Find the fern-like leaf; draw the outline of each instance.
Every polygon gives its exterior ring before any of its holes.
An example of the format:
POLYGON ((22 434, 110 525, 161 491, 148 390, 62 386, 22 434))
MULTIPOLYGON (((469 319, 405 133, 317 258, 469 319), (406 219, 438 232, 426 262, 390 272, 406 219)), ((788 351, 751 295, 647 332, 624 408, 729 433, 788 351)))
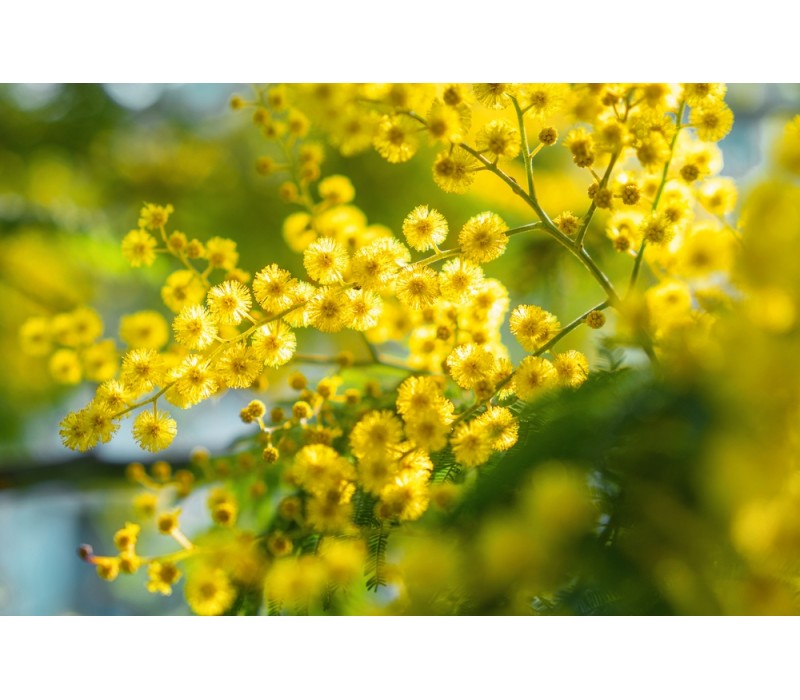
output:
POLYGON ((605 337, 600 342, 597 348, 598 352, 597 369, 602 372, 607 373, 615 373, 621 370, 625 357, 624 350, 617 345, 612 338, 605 337))
POLYGON ((462 468, 457 463, 451 449, 449 447, 434 456, 434 468, 431 479, 431 483, 440 484, 449 481, 457 481, 462 472, 462 468))
POLYGON ((354 506, 354 513, 353 517, 354 523, 360 527, 379 527, 380 523, 374 514, 375 506, 378 501, 377 497, 365 492, 362 488, 358 488, 353 498, 354 506))
POLYGON ((381 529, 380 531, 370 535, 368 539, 368 550, 367 565, 365 574, 369 577, 366 584, 368 590, 376 591, 382 586, 386 585, 385 573, 386 553, 389 533, 381 529))

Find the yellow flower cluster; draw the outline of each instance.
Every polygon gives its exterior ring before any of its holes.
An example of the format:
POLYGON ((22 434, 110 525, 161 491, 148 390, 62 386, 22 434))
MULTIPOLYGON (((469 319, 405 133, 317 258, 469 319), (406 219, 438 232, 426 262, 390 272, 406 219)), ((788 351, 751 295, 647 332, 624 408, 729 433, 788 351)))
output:
MULTIPOLYGON (((337 86, 301 85, 266 89, 253 103, 242 100, 238 107, 253 107, 255 120, 267 138, 293 148, 301 136, 291 125, 301 113, 345 156, 373 148, 390 163, 404 162, 420 154, 426 141, 440 150, 433 157, 433 180, 446 192, 466 193, 480 171, 493 173, 533 209, 544 233, 549 234, 588 267, 614 308, 622 308, 621 296, 597 267, 583 243, 597 211, 603 214, 606 231, 616 250, 634 258, 625 313, 631 340, 653 357, 653 343, 668 346, 689 327, 696 329, 706 321, 659 303, 660 289, 641 301, 635 291, 644 264, 671 288, 680 286, 698 306, 730 271, 739 234, 726 217, 734 211, 737 194, 732 179, 719 177, 723 159, 716 143, 731 131, 734 116, 725 103, 725 84, 599 84, 570 86, 549 84, 352 85, 337 86), (559 128, 567 131, 563 142, 575 165, 589 173, 587 214, 578 216, 568 211, 549 217, 536 197, 534 164, 537 154, 558 141, 559 128), (514 173, 503 164, 521 160, 527 187, 520 186, 514 173)), ((460 279, 471 273, 462 267, 489 262, 503 253, 507 244, 506 226, 497 215, 488 211, 469 220, 459 234, 460 279)), ((405 220, 402 231, 408 245, 418 251, 438 250, 448 236, 447 222, 428 205, 420 205, 405 220)), ((312 184, 319 178, 322 148, 306 141, 297 163, 283 162, 280 167, 294 178, 280 187, 287 200, 307 206, 312 184)), ((404 274, 397 297, 418 311, 430 305, 437 286, 428 271, 404 274)), ((301 250, 318 235, 332 235, 312 211, 285 228, 288 241, 301 250)), ((352 188, 342 186, 343 192, 331 201, 344 203, 352 199, 352 188)), ((446 299, 459 303, 454 292, 440 281, 439 290, 446 299)), ((335 188, 324 180, 318 184, 320 193, 335 188)))
MULTIPOLYGON (((445 217, 425 204, 414 209, 402 224, 407 245, 418 250, 435 250, 431 255, 414 262, 408 246, 385 229, 360 232, 351 225, 315 237, 302 251, 308 282, 273 263, 258 271, 247 286, 248 273, 229 274, 237 260, 234 242, 213 239, 204 246, 209 265, 201 272, 178 250, 169 249, 187 268, 167 277, 166 291, 175 275, 186 272, 206 296, 183 295, 172 322, 172 339, 167 321, 158 312, 144 311, 122 318, 120 337, 130 349, 122 355, 120 371, 99 386, 95 398, 86 408, 65 418, 61 434, 68 448, 86 450, 111 438, 122 417, 142 407, 133 424, 133 436, 143 449, 154 452, 169 447, 176 434, 176 422, 167 412, 156 409, 160 398, 180 408, 189 408, 224 390, 251 388, 268 370, 290 362, 298 349, 294 328, 311 327, 328 334, 352 328, 378 344, 395 336, 394 319, 401 314, 414 326, 409 342, 408 367, 438 374, 445 368, 457 387, 473 391, 480 401, 489 400, 514 372, 500 334, 508 303, 508 293, 500 281, 486 278, 482 266, 502 254, 512 233, 495 212, 478 213, 463 224, 456 248, 441 251, 450 229, 445 217), (208 277, 216 269, 227 270, 226 280, 212 285, 208 277)), ((547 328, 538 328, 530 307, 521 306, 512 314, 511 329, 526 350, 534 352, 556 336, 559 323, 545 311, 547 328)), ((436 452, 445 448, 456 417, 451 407, 451 415, 423 424, 419 416, 404 429, 413 446, 436 452)), ((165 228, 173 208, 145 205, 139 223, 145 228, 157 226, 167 249, 174 238, 165 228)), ((332 224, 329 215, 345 205, 326 208, 322 201, 321 225, 314 210, 307 215, 314 226, 332 224)), ((340 175, 323 191, 342 190, 352 197, 353 186, 340 175)), ((530 383, 517 379, 518 395, 527 400, 535 395, 530 383)), ((349 220, 354 208, 339 213, 339 223, 349 220)), ((483 462, 465 454, 463 460, 473 466, 483 462)), ((577 387, 576 375, 563 383, 577 387)), ((556 381, 539 383, 543 389, 556 381)))
MULTIPOLYGON (((446 478, 455 470, 466 474, 518 443, 520 409, 547 393, 577 389, 589 376, 589 359, 576 349, 553 349, 577 327, 603 328, 606 308, 615 311, 619 333, 657 364, 690 332, 704 334, 712 323, 709 300, 727 296, 726 285, 740 237, 727 218, 736 203, 735 185, 719 175, 723 160, 715 143, 730 131, 733 119, 723 85, 296 85, 260 89, 253 101, 235 97, 234 108, 252 110, 254 123, 284 156, 261 156, 257 171, 281 178, 281 198, 298 209, 285 218, 282 234, 306 273, 302 277, 268 260, 246 261, 256 273, 241 270, 235 241, 217 237, 204 242, 168 228, 174 207, 148 204, 122 243, 122 254, 133 267, 150 266, 163 254, 181 265, 163 282, 162 297, 173 318, 147 310, 122 319, 119 336, 128 348, 101 373, 86 357, 103 328, 87 309, 69 315, 68 331, 56 331, 56 320, 31 319, 21 334, 31 353, 47 354, 53 337, 65 346, 50 359, 54 374, 76 383, 82 376, 101 383, 91 404, 63 419, 61 435, 68 448, 86 450, 110 439, 124 417, 135 412, 132 435, 143 449, 156 453, 172 444, 178 424, 159 404, 160 400, 184 410, 230 389, 264 389, 276 369, 290 363, 339 366, 312 389, 302 372, 289 378, 298 400, 269 410, 260 400, 247 403, 240 418, 257 430, 250 449, 229 460, 196 459, 196 464, 211 482, 239 475, 256 505, 268 487, 286 490, 264 534, 251 541, 237 528, 251 517, 231 489, 213 490, 207 505, 220 536, 213 544, 191 543, 178 527, 176 513, 161 512, 157 529, 173 537, 198 564, 187 571, 186 597, 197 614, 225 613, 240 593, 256 588, 270 605, 304 609, 357 579, 365 563, 367 541, 454 499, 446 478), (389 163, 403 163, 432 148, 432 179, 446 193, 466 193, 480 172, 494 177, 530 209, 531 222, 512 228, 494 211, 478 211, 461 221, 448 220, 431 202, 409 203, 407 216, 392 229, 371 222, 355 204, 356 189, 345 175, 322 176, 324 142, 307 139, 312 129, 346 157, 372 148, 389 163), (513 246, 513 236, 547 235, 584 267, 604 299, 567 324, 532 302, 512 305, 507 287, 484 269, 513 246), (552 218, 536 195, 536 155, 556 144, 565 130, 562 154, 576 166, 588 189, 585 213, 560 212, 552 218), (332 335, 349 330, 361 335, 366 357, 304 354, 295 331, 301 327, 332 335), (585 246, 587 234, 604 231, 592 244, 605 245, 633 259, 623 295, 585 246), (347 372, 349 368, 380 368, 394 376, 389 384, 347 372), (636 289, 646 267, 657 281, 641 297, 636 289), (403 342, 404 358, 386 355, 388 342, 403 342)), ((575 471, 534 488, 576 502, 576 531, 589 531, 592 512, 575 471)), ((148 589, 165 595, 182 574, 168 557, 150 562, 148 589)), ((97 557, 104 579, 134 568, 135 525, 118 534, 129 561, 97 557)), ((548 519, 546 497, 533 496, 543 532, 559 529, 548 519)), ((485 537, 501 541, 503 523, 485 537)))
POLYGON ((77 384, 83 379, 95 382, 103 382, 114 377, 118 371, 119 361, 115 343, 111 340, 101 339, 105 327, 97 311, 87 307, 80 307, 71 312, 58 314, 50 318, 42 316, 31 317, 20 327, 20 342, 23 352, 34 357, 49 356, 48 367, 54 381, 61 384, 77 384))

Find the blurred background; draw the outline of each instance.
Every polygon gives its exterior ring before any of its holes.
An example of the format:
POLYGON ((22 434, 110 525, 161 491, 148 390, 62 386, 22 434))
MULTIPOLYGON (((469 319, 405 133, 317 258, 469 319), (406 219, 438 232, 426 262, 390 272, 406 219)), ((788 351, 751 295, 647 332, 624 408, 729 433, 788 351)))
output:
MULTIPOLYGON (((124 479, 125 464, 145 457, 123 428, 111 443, 79 458, 61 446, 57 424, 68 411, 83 407, 90 397, 89 388, 54 384, 43 360, 19 352, 19 327, 30 315, 52 315, 87 303, 101 312, 108 337, 115 335, 121 314, 141 309, 164 310, 158 291, 168 266, 131 270, 118 251, 121 238, 134 225, 143 202, 173 203, 175 227, 197 237, 230 236, 238 242, 244 268, 253 272, 273 261, 295 270, 298 264, 281 237, 282 220, 293 210, 275 194, 280 177, 258 175, 254 160, 269 149, 247 115, 229 109, 232 94, 248 95, 251 87, 233 84, 131 85, 0 85, 0 447, 0 615, 183 613, 182 597, 163 598, 146 593, 140 576, 105 583, 75 555, 77 545, 90 541, 98 551, 111 550, 111 536, 129 515, 132 488, 124 479)), ((444 194, 432 185, 429 170, 432 155, 390 167, 372 152, 345 160, 329 151, 322 173, 346 173, 357 189, 357 202, 371 221, 399 231, 403 217, 416 205, 427 201, 442 211, 455 227, 468 216, 491 205, 512 225, 523 222, 524 213, 511 198, 492 186, 474 188, 481 193, 465 197, 444 194)), ((727 100, 737 118, 732 132, 721 144, 725 162, 723 173, 744 186, 758 176, 768 144, 800 102, 800 85, 730 85, 727 100)), ((584 294, 565 294, 588 284, 546 239, 520 242, 519 255, 505 256, 487 271, 508 283, 513 301, 534 301, 570 318, 582 310, 584 294)), ((196 445, 222 452, 243 429, 236 416, 243 397, 229 394, 197 410, 180 414, 178 438, 163 457, 182 464, 196 445)), ((572 174, 558 175, 559 160, 568 154, 552 154, 552 177, 543 179, 541 197, 550 210, 581 209, 585 189, 572 174)), ((197 494, 195 511, 190 499, 183 518, 188 532, 204 523, 203 494, 197 494)), ((613 277, 615 260, 609 257, 607 264, 613 277)))

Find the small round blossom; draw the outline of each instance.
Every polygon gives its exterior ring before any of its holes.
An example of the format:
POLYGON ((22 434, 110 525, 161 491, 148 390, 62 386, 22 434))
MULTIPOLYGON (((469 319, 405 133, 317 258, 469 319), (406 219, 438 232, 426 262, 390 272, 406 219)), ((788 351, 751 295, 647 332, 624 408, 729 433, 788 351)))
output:
POLYGON ((239 255, 236 249, 237 247, 236 242, 230 239, 221 237, 213 237, 206 242, 205 247, 205 256, 213 267, 218 269, 231 270, 236 267, 238 261, 239 255))
POLYGON ((114 544, 120 552, 127 551, 132 551, 135 547, 141 527, 137 524, 128 522, 125 526, 116 532, 114 536, 114 544))
POLYGON ((217 336, 217 328, 209 312, 204 306, 197 305, 185 306, 173 322, 173 331, 177 342, 190 349, 204 349, 213 343, 217 336))
POLYGON ((47 356, 52 351, 52 334, 49 319, 42 317, 33 317, 26 320, 20 328, 19 337, 22 349, 25 354, 35 357, 47 356))
POLYGON ((476 467, 486 462, 492 454, 492 439, 484 427, 474 421, 470 421, 457 426, 451 439, 451 444, 456 461, 466 467, 476 467))
POLYGON ((169 237, 167 241, 167 248, 173 253, 177 254, 185 250, 188 244, 187 235, 179 231, 174 231, 169 237))
POLYGON ((395 287, 396 294, 400 302, 412 309, 419 310, 432 306, 436 301, 439 295, 439 284, 438 277, 435 271, 428 267, 409 266, 403 269, 398 276, 395 287))
POLYGON ((403 234, 411 247, 419 251, 426 251, 443 243, 448 233, 448 225, 445 217, 436 210, 424 205, 415 208, 405 219, 402 226, 403 234))
POLYGON ((502 109, 510 104, 510 99, 509 94, 513 88, 512 84, 502 83, 488 84, 490 83, 481 83, 472 85, 475 97, 481 104, 492 109, 502 109))
POLYGON ((73 335, 75 344, 79 346, 88 345, 95 341, 102 335, 104 326, 102 320, 97 312, 93 309, 86 307, 80 307, 71 313, 71 332, 73 335))
POLYGON ((558 136, 558 132, 556 128, 550 127, 546 127, 541 129, 538 135, 538 140, 544 145, 549 146, 553 145, 557 142, 558 136))
POLYGON ((167 322, 160 313, 153 311, 141 311, 130 315, 123 316, 120 323, 119 337, 132 348, 149 348, 158 349, 166 345, 169 340, 169 328, 167 322))
POLYGON ((587 359, 580 351, 570 350, 566 352, 557 354, 553 362, 553 365, 557 373, 560 384, 571 388, 576 388, 585 382, 588 377, 589 368, 587 359))
POLYGON ((473 157, 461 149, 457 148, 451 151, 444 151, 438 154, 433 164, 433 180, 444 192, 462 194, 467 191, 474 181, 474 173, 475 161, 473 157))
POLYGON ((737 190, 733 180, 729 178, 717 177, 706 181, 700 188, 698 194, 698 200, 705 209, 711 213, 722 217, 732 212, 735 208, 737 200, 737 190))
POLYGON ((322 237, 310 244, 304 252, 303 258, 304 266, 310 277, 318 283, 327 285, 341 282, 349 264, 349 256, 345 248, 330 237, 322 237))
POLYGON ((351 281, 365 289, 380 291, 392 281, 400 269, 410 261, 411 256, 409 250, 401 243, 393 238, 381 238, 357 251, 352 259, 350 273, 351 281))
POLYGON ((222 384, 230 388, 246 388, 252 386, 256 379, 263 369, 264 362, 260 353, 255 349, 242 342, 232 344, 224 350, 214 364, 214 372, 222 384))
POLYGON ((218 390, 218 382, 207 361, 199 355, 193 354, 185 358, 170 374, 173 384, 173 391, 179 396, 184 407, 188 407, 196 404, 211 396, 218 390))
POLYGON ((495 356, 489 351, 480 346, 473 343, 468 343, 455 348, 447 357, 447 366, 454 381, 461 387, 465 389, 470 389, 474 387, 481 381, 491 377, 496 368, 495 356))
POLYGON ((347 292, 351 305, 352 317, 348 324, 349 327, 358 331, 366 331, 378 325, 383 308, 383 300, 379 295, 372 291, 362 289, 356 290, 354 289, 347 292))
POLYGON ((108 380, 99 386, 96 393, 95 401, 104 406, 111 412, 116 413, 122 411, 128 404, 133 403, 133 396, 129 389, 121 382, 117 380, 108 380))
POLYGON ((179 519, 181 512, 180 508, 173 511, 161 513, 156 519, 156 526, 160 534, 169 535, 179 530, 179 519))
POLYGON ((124 257, 128 260, 132 267, 148 266, 152 265, 156 258, 155 250, 157 246, 157 241, 152 235, 145 231, 141 230, 132 230, 125 237, 122 242, 122 252, 124 257))
POLYGON ((432 141, 454 144, 462 142, 465 127, 460 110, 451 106, 435 100, 430 109, 426 115, 427 131, 432 141))
POLYGON ((493 158, 513 159, 520 153, 521 139, 519 131, 504 120, 495 120, 490 122, 479 131, 476 137, 476 142, 479 152, 488 153, 493 158))
POLYGON ((355 472, 351 463, 330 446, 319 444, 303 446, 295 456, 294 465, 296 477, 299 483, 313 490, 320 491, 340 487, 342 480, 348 481, 354 477, 355 472))
POLYGON ((319 236, 312 225, 312 218, 307 212, 296 212, 291 214, 284 220, 282 230, 283 236, 291 250, 295 252, 301 252, 312 242, 319 236))
POLYGON ((640 201, 641 193, 639 186, 634 182, 628 182, 622 186, 620 196, 624 205, 631 206, 635 205, 640 201))
POLYGON ((595 150, 594 143, 590 134, 583 127, 569 132, 564 144, 570 151, 573 157, 573 162, 579 167, 589 167, 594 163, 595 157, 595 150))
POLYGON ((445 105, 453 107, 464 104, 468 99, 467 86, 455 83, 457 84, 449 84, 445 85, 442 91, 442 99, 445 105))
POLYGON ((202 303, 206 294, 206 288, 196 273, 189 270, 178 270, 169 275, 161 292, 162 299, 167 307, 172 311, 178 313, 187 305, 198 305, 202 303))
POLYGON ((277 313, 287 310, 295 303, 298 281, 287 271, 272 263, 258 272, 255 276, 253 282, 253 291, 259 305, 269 313, 277 313))
POLYGON ((157 593, 167 596, 172 594, 172 588, 181 577, 181 572, 174 563, 168 561, 162 562, 155 561, 148 566, 148 577, 147 590, 152 593, 157 593))
POLYGON ((375 148, 381 156, 391 163, 405 162, 414 156, 419 146, 419 125, 412 119, 404 115, 386 116, 379 122, 373 141, 375 148))
POLYGON ((690 235, 686 236, 678 253, 677 260, 679 270, 684 277, 691 279, 703 278, 719 271, 728 271, 733 263, 734 257, 733 240, 728 232, 723 229, 708 225, 701 225, 693 228, 690 235))
POLYGON ((108 339, 96 343, 85 349, 82 354, 82 361, 86 379, 93 382, 104 382, 110 379, 116 375, 119 365, 118 357, 114 340, 108 339))
POLYGON ((169 204, 164 206, 158 205, 151 203, 146 203, 140 212, 140 216, 138 222, 139 227, 153 230, 161 228, 165 226, 170 216, 174 211, 173 206, 169 204))
POLYGON ((390 446, 397 445, 403 438, 403 429, 401 421, 390 411, 373 411, 367 414, 355 425, 350 435, 350 443, 353 454, 360 459, 370 454, 383 454, 390 446))
POLYGON ((660 170, 668 160, 671 152, 669 142, 660 132, 655 131, 648 134, 647 138, 643 138, 636 150, 636 156, 642 166, 650 172, 656 172, 660 170))
POLYGON ((203 616, 213 616, 220 615, 230 608, 234 601, 236 593, 228 576, 220 569, 203 568, 191 574, 187 579, 185 590, 186 599, 190 607, 195 614, 203 616))
POLYGON ((269 445, 270 446, 265 447, 262 453, 262 457, 267 464, 273 464, 279 460, 280 454, 279 450, 273 446, 269 445))
POLYGON ((398 387, 396 404, 398 412, 405 417, 419 411, 424 411, 437 408, 442 404, 447 404, 451 412, 453 404, 446 400, 442 393, 441 386, 434 377, 420 376, 418 377, 409 377, 398 387))
POLYGON ((292 407, 292 414, 295 419, 300 420, 309 419, 313 414, 313 410, 309 404, 305 401, 296 401, 292 407))
POLYGON ((558 379, 558 375, 552 363, 544 358, 533 356, 528 356, 520 364, 514 375, 513 382, 513 390, 520 399, 528 401, 536 397, 541 391, 554 385, 558 379))
POLYGON ((570 211, 565 211, 555 217, 554 222, 557 228, 563 233, 568 236, 574 236, 580 228, 581 223, 581 219, 570 211))
POLYGON ((157 351, 150 348, 140 348, 127 352, 122 361, 121 379, 124 384, 129 387, 132 392, 139 394, 146 392, 163 383, 166 369, 163 358, 157 351))
POLYGON ((345 204, 351 202, 355 197, 355 189, 350 179, 342 175, 332 175, 321 180, 318 185, 318 192, 323 199, 332 204, 345 204))
POLYGON ((640 226, 640 233, 642 238, 649 243, 656 245, 665 245, 671 241, 675 235, 675 228, 670 221, 662 214, 658 213, 654 213, 642 222, 640 226))
POLYGON ((684 94, 684 98, 689 106, 694 107, 701 105, 707 101, 717 101, 721 100, 725 97, 727 90, 727 86, 723 83, 688 83, 683 85, 684 94))
POLYGON ((60 423, 60 436, 63 444, 68 448, 74 450, 85 451, 90 449, 95 446, 96 442, 94 441, 89 427, 85 410, 82 411, 69 413, 60 423))
POLYGON ((701 141, 714 142, 722 140, 732 129, 734 118, 732 111, 721 101, 715 102, 706 102, 697 107, 692 109, 690 116, 690 125, 696 128, 698 137, 701 141))
POLYGON ((93 401, 83 410, 85 413, 84 420, 89 432, 89 440, 96 445, 97 442, 108 443, 113 435, 119 428, 119 423, 116 419, 115 413, 103 403, 99 401, 93 401))
POLYGON ((163 450, 171 444, 177 432, 177 425, 167 412, 146 410, 136 417, 133 427, 133 436, 141 448, 152 452, 163 450))
POLYGON ((606 320, 605 314, 600 310, 593 310, 588 314, 584 320, 587 326, 595 330, 602 328, 605 324, 606 320))
POLYGON ((517 443, 519 426, 518 421, 507 407, 492 406, 472 422, 484 429, 490 438, 492 449, 498 451, 507 450, 517 443))
POLYGON ((252 303, 249 290, 241 282, 228 280, 210 289, 207 296, 207 305, 211 314, 219 323, 237 325, 248 315, 252 303))
POLYGON ((322 332, 331 333, 339 332, 351 322, 353 315, 352 302, 344 290, 334 287, 324 287, 315 293, 307 305, 307 312, 310 324, 322 332))
POLYGON ((537 120, 541 120, 558 113, 561 109, 569 96, 569 88, 562 84, 547 84, 528 84, 520 87, 519 100, 522 106, 526 108, 526 114, 537 120))
POLYGON ((289 556, 293 549, 293 543, 290 537, 289 537, 280 531, 275 531, 267 538, 267 546, 271 554, 277 557, 289 556))
POLYGON ((459 243, 461 247, 463 257, 475 263, 484 263, 495 259, 504 253, 508 240, 507 227, 503 219, 496 214, 487 211, 470 218, 459 233, 459 243))
POLYGON ((81 365, 78 353, 71 349, 66 348, 62 348, 53 353, 49 360, 48 365, 50 373, 54 380, 62 384, 76 384, 80 382, 82 377, 82 372, 81 365))
POLYGON ((512 312, 509 323, 511 332, 527 352, 533 352, 554 337, 560 329, 560 324, 556 317, 540 307, 531 305, 520 305, 512 312))
POLYGON ((483 269, 478 265, 466 259, 456 258, 444 264, 439 275, 439 285, 443 298, 454 303, 466 303, 477 293, 484 278, 483 269))
POLYGON ((95 557, 93 560, 96 566, 96 570, 99 577, 107 581, 113 581, 118 577, 120 570, 120 559, 116 557, 95 557))
POLYGON ((280 320, 276 320, 260 326, 252 335, 252 347, 261 359, 262 363, 270 367, 279 367, 289 362, 294 355, 296 347, 296 336, 289 326, 280 320))
POLYGON ((439 451, 447 445, 447 438, 453 418, 451 414, 442 415, 441 410, 429 409, 410 414, 406 417, 405 432, 408 439, 418 447, 431 453, 439 451))
POLYGON ((427 474, 420 474, 408 471, 403 471, 381 491, 377 512, 378 518, 405 521, 411 521, 419 519, 427 509, 430 499, 430 495, 427 474))

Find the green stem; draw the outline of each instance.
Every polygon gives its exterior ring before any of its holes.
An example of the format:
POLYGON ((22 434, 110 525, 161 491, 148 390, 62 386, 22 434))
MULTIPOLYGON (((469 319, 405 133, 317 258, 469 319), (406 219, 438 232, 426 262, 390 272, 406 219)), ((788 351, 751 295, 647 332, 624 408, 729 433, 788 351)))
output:
POLYGON ((378 362, 381 366, 383 366, 401 370, 408 372, 414 372, 413 368, 409 367, 406 363, 399 359, 393 358, 386 355, 379 355, 378 362))
POLYGON ((462 143, 460 147, 479 161, 483 167, 496 175, 502 180, 520 197, 531 207, 540 218, 544 230, 561 244, 569 250, 573 250, 573 241, 558 229, 543 209, 534 195, 529 195, 517 181, 480 153, 471 147, 462 143))
MULTIPOLYGON (((378 365, 403 370, 409 372, 413 370, 409 366, 399 359, 384 355, 379 354, 372 358, 361 360, 357 360, 347 366, 358 367, 366 367, 378 365)), ((311 354, 297 353, 293 356, 292 361, 305 364, 324 365, 337 365, 341 363, 336 357, 311 354)))
POLYGON ((608 296, 609 304, 614 307, 619 307, 621 301, 611 282, 594 261, 588 252, 583 247, 580 251, 575 251, 575 254, 578 259, 592 275, 608 296))
MULTIPOLYGON (((416 261, 415 265, 425 266, 459 255, 463 250, 458 246, 450 249, 439 250, 434 254, 416 261)), ((541 221, 523 225, 508 230, 504 233, 509 237, 522 233, 534 231, 543 229, 544 225, 541 221)))
MULTIPOLYGON (((685 101, 681 100, 676 119, 676 129, 670 144, 670 152, 662 172, 662 177, 651 208, 651 212, 655 212, 657 208, 664 190, 668 177, 668 173, 672 160, 676 143, 683 121, 686 106, 685 101)), ((646 246, 646 240, 643 239, 635 259, 628 287, 627 296, 632 293, 638 280, 646 246)))
POLYGON ((640 271, 644 252, 646 245, 646 241, 642 239, 642 242, 635 258, 626 296, 629 296, 633 291, 636 285, 640 271))
POLYGON ((532 354, 535 356, 539 356, 551 349, 562 339, 576 328, 580 326, 590 314, 596 311, 600 311, 611 305, 609 300, 606 300, 591 308, 576 318, 555 335, 552 339, 543 345, 532 354))
MULTIPOLYGON (((577 235, 575 244, 579 249, 583 247, 583 241, 587 232, 592 219, 597 207, 593 200, 586 214, 582 225, 577 235)), ((621 148, 614 151, 604 174, 599 184, 599 189, 605 189, 608 182, 613 168, 621 152, 621 148)))
POLYGON ((171 382, 165 386, 158 392, 156 394, 141 401, 133 404, 127 407, 123 410, 111 416, 112 420, 124 415, 136 409, 147 405, 151 403, 155 406, 155 402, 171 388, 175 382, 171 382))
POLYGON ((408 371, 412 370, 406 363, 399 359, 388 356, 380 353, 378 349, 373 343, 368 340, 365 333, 360 333, 368 349, 370 356, 370 360, 365 362, 356 361, 353 365, 358 366, 380 365, 408 371))
POLYGON ((514 179, 509 176, 478 153, 465 144, 461 144, 461 147, 483 162, 486 167, 500 177, 518 194, 529 203, 542 218, 541 224, 542 228, 583 264, 609 297, 612 306, 617 306, 619 302, 619 297, 610 281, 594 262, 590 255, 586 251, 575 246, 572 240, 555 227, 535 200, 527 195, 514 179))
POLYGON ((534 223, 522 225, 508 230, 506 231, 506 235, 510 237, 517 234, 527 232, 538 230, 542 230, 544 226, 543 222, 534 222, 534 223))
POLYGON ((380 361, 379 353, 376 347, 373 343, 369 341, 365 333, 360 333, 360 336, 363 340, 366 346, 370 356, 372 360, 376 363, 380 361))
POLYGON ((206 288, 210 287, 206 274, 201 274, 187 258, 182 251, 175 252, 170 249, 164 225, 159 226, 161 236, 166 248, 166 251, 181 262, 200 282, 206 288))
POLYGON ((535 197, 535 190, 533 178, 532 159, 530 152, 527 131, 524 121, 524 112, 520 107, 516 98, 512 97, 513 106, 517 115, 521 139, 522 153, 522 157, 527 179, 528 187, 528 192, 533 200, 535 197))

